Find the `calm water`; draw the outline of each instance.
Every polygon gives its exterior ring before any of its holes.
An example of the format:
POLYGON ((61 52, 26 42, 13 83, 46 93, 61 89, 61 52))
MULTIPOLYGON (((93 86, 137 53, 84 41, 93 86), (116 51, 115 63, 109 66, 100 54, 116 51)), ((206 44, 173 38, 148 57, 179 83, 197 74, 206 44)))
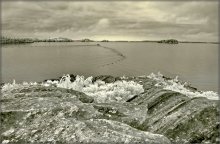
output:
POLYGON ((121 76, 125 75, 132 76, 148 75, 153 72, 155 73, 160 72, 166 76, 174 76, 178 75, 182 80, 190 82, 193 86, 198 88, 201 90, 211 90, 218 91, 218 44, 182 44, 174 45, 154 43, 134 42, 117 42, 99 43, 106 47, 96 46, 96 43, 38 43, 14 45, 4 45, 2 49, 2 76, 3 82, 11 82, 14 78, 17 82, 28 81, 42 81, 49 78, 56 78, 64 74, 75 74, 88 76, 93 75, 99 75, 104 74, 117 76, 121 76))

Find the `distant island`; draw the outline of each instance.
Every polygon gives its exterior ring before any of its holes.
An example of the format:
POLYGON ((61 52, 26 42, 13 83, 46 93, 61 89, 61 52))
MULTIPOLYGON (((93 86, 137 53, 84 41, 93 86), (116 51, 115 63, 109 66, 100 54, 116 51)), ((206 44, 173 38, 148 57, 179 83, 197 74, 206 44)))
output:
POLYGON ((109 42, 109 40, 103 40, 100 42, 109 42))
POLYGON ((93 42, 95 41, 85 38, 87 39, 78 40, 81 42, 93 42))
POLYGON ((162 43, 173 44, 178 44, 179 43, 178 40, 174 39, 167 39, 169 40, 164 40, 158 41, 158 43, 162 43))

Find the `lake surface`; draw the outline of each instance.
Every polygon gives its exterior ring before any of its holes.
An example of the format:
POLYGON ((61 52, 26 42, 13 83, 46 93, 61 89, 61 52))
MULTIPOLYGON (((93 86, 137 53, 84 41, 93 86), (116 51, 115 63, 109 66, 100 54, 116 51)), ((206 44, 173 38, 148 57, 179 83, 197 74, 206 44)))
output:
POLYGON ((51 78, 56 78, 65 74, 75 74, 88 76, 103 75, 124 76, 122 75, 133 76, 148 75, 153 72, 154 73, 161 72, 164 76, 174 77, 178 75, 181 80, 189 82, 195 87, 201 90, 209 90, 218 91, 218 44, 202 44, 182 43, 175 45, 146 42, 106 42, 98 43, 102 46, 96 46, 97 42, 85 43, 76 42, 62 43, 45 43, 40 43, 25 44, 13 45, 3 45, 2 50, 2 82, 12 82, 14 78, 16 82, 31 81, 35 81, 39 82, 51 78))

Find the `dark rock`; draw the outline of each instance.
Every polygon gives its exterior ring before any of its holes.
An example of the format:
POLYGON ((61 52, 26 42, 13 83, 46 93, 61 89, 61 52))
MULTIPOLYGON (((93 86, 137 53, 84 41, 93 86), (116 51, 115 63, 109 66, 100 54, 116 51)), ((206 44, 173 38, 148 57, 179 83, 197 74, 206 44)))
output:
POLYGON ((46 82, 49 81, 49 80, 53 82, 54 81, 59 81, 61 79, 47 79, 42 82, 46 82))
POLYGON ((102 76, 97 76, 93 78, 93 82, 97 81, 98 80, 104 81, 106 83, 110 83, 114 82, 118 80, 122 80, 118 77, 114 77, 109 75, 100 75, 102 76))
POLYGON ((71 80, 69 81, 74 82, 76 78, 76 75, 70 74, 70 76, 71 80))
POLYGON ((186 88, 191 90, 192 91, 197 91, 198 89, 189 85, 185 86, 186 88))
MULTIPOLYGON (((70 81, 73 82, 76 80, 76 75, 72 74, 68 75, 70 76, 70 81)), ((63 79, 63 77, 59 77, 59 81, 63 79)))
POLYGON ((134 100, 134 99, 138 97, 138 95, 136 95, 134 96, 126 101, 126 102, 130 102, 134 100))

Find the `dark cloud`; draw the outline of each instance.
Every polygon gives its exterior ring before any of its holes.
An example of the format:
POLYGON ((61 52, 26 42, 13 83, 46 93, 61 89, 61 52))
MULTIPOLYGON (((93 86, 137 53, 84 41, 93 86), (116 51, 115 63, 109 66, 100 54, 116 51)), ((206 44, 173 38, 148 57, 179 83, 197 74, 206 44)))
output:
POLYGON ((184 1, 186 2, 162 2, 158 1, 154 2, 150 1, 146 2, 66 2, 21 2, 2 2, 2 31, 3 35, 29 37, 40 37, 44 38, 61 36, 76 39, 80 39, 86 37, 100 40, 101 39, 108 39, 115 40, 119 39, 130 40, 142 40, 153 39, 174 38, 182 40, 205 41, 218 41, 218 2, 213 1, 209 2, 203 1, 195 2, 184 1))

